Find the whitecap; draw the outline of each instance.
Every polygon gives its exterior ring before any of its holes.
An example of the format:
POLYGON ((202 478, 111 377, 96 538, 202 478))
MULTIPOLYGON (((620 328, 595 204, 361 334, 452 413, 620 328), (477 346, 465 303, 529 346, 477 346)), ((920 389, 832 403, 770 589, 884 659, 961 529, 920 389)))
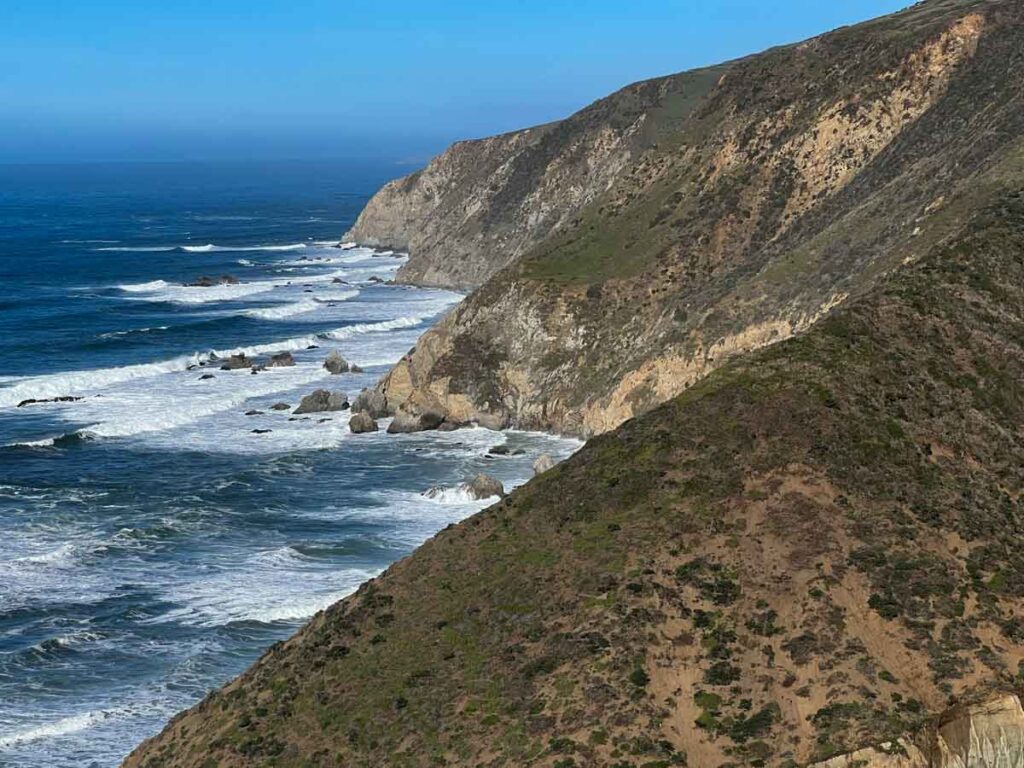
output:
POLYGON ((469 484, 464 483, 454 487, 450 487, 436 486, 429 489, 422 494, 423 497, 440 504, 462 505, 475 503, 479 501, 486 501, 486 499, 477 499, 471 490, 469 484))
POLYGON ((257 319, 271 320, 284 319, 297 315, 314 311, 320 308, 320 303, 313 299, 305 299, 295 302, 280 304, 269 307, 249 310, 245 312, 246 316, 257 319))
POLYGON ((123 284, 116 286, 121 290, 127 292, 151 292, 167 288, 171 285, 165 281, 161 279, 137 284, 123 284))

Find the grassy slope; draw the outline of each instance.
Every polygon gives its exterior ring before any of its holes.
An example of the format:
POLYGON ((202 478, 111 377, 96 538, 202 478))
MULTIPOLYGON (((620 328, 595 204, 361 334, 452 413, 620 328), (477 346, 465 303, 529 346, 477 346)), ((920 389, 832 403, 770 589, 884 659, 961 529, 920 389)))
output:
POLYGON ((973 220, 960 236, 797 338, 726 365, 681 396, 591 442, 576 456, 465 523, 450 528, 268 654, 244 676, 182 717, 129 759, 130 766, 478 766, 641 766, 802 763, 916 729, 950 700, 992 686, 1015 686, 1024 653, 1024 546, 1021 494, 1024 466, 1024 196, 1013 192, 973 220))

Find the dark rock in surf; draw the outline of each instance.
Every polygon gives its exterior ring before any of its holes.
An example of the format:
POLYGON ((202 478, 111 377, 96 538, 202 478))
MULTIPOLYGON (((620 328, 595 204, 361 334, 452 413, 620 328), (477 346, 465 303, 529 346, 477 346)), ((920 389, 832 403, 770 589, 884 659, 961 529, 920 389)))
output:
POLYGON ((288 404, 283 402, 278 402, 271 406, 271 410, 278 411, 283 411, 288 410, 292 407, 288 404))
POLYGON ((203 276, 192 282, 183 284, 187 287, 212 287, 220 285, 233 285, 241 283, 237 278, 231 275, 221 275, 215 277, 207 276, 203 276))
POLYGON ((283 367, 290 367, 295 365, 295 361, 293 355, 287 351, 271 355, 264 367, 268 368, 283 367))
POLYGON ((221 370, 239 370, 253 367, 253 362, 244 354, 234 354, 229 357, 220 367, 221 370))
POLYGON ((27 399, 17 403, 19 408, 30 405, 49 403, 74 402, 82 400, 82 397, 72 396, 58 396, 58 397, 42 399, 27 399))
POLYGON ((323 389, 318 389, 303 398, 294 412, 297 415, 303 414, 336 411, 342 411, 350 408, 346 393, 340 392, 333 392, 323 389))

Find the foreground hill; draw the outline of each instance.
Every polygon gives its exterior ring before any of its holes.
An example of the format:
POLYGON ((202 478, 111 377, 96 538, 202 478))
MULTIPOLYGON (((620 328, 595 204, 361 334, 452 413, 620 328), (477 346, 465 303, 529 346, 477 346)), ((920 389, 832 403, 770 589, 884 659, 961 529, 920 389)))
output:
MULTIPOLYGON (((800 765, 883 742, 891 746, 836 765, 910 765, 928 765, 940 712, 1017 689, 1024 657, 1024 503, 1024 182, 1008 172, 1006 185, 960 234, 836 311, 805 334, 728 363, 680 396, 590 442, 577 455, 477 516, 448 529, 265 655, 249 672, 184 715, 128 759, 127 766, 655 766, 800 765)), ((969 727, 946 729, 965 752, 963 765, 1012 766, 1024 759, 1024 715, 1013 697, 973 710, 969 727)))
POLYGON ((407 245, 412 255, 400 278, 412 282, 482 286, 423 339, 382 386, 393 409, 439 412, 454 420, 486 419, 586 436, 604 432, 678 394, 728 359, 804 331, 828 311, 952 234, 986 202, 991 183, 1024 134, 1024 4, 1017 0, 930 0, 899 14, 728 64, 633 85, 560 123, 486 140, 458 144, 421 172, 387 186, 371 203, 350 236, 407 245))

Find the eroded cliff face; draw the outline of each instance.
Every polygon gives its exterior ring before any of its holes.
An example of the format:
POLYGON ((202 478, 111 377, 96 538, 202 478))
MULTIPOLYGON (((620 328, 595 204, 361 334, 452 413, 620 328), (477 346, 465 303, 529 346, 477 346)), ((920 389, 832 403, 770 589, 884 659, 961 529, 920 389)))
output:
POLYGON ((344 239, 407 250, 411 260, 398 272, 397 281, 424 285, 463 288, 475 288, 552 233, 560 231, 575 214, 607 191, 617 178, 634 164, 638 156, 651 147, 654 139, 646 127, 650 114, 668 98, 696 99, 713 85, 720 70, 710 69, 672 78, 663 78, 632 85, 588 107, 564 121, 481 140, 459 142, 431 162, 425 169, 386 185, 367 206, 344 239))
POLYGON ((904 738, 875 747, 870 747, 814 764, 813 768, 1019 768, 1024 765, 1024 714, 1019 697, 1015 693, 990 696, 976 703, 952 708, 938 717, 935 725, 919 735, 917 742, 904 738))
POLYGON ((592 108, 599 114, 484 142, 457 145, 420 176, 397 182, 374 201, 354 234, 368 237, 389 206, 412 207, 413 228, 435 238, 425 250, 407 236, 412 253, 405 279, 461 283, 469 264, 477 277, 498 270, 414 349, 381 384, 393 408, 438 410, 455 420, 480 419, 582 435, 602 433, 679 393, 731 358, 802 332, 836 307, 955 232, 1016 162, 1024 123, 1024 101, 1016 84, 1024 75, 1021 53, 1021 4, 1010 0, 937 0, 888 18, 716 68, 633 86, 627 111, 620 93, 592 108), (460 162, 499 180, 493 189, 460 182, 460 162), (524 180, 510 168, 530 165, 524 180), (454 220, 488 226, 451 227, 454 220))

